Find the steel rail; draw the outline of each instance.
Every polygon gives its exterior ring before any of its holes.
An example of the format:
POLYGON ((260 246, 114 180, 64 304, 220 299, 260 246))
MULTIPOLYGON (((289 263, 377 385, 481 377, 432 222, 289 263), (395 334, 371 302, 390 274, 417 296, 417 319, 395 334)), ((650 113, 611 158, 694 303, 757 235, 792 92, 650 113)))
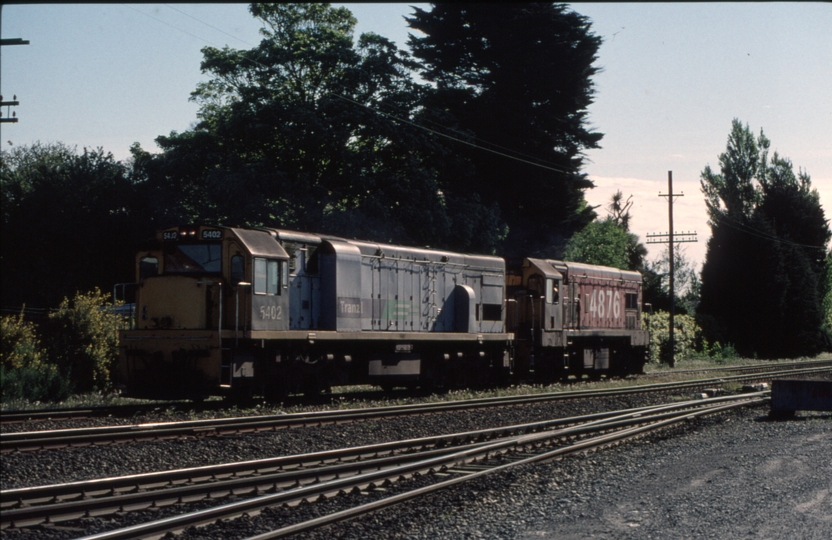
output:
MULTIPOLYGON (((378 485, 419 474, 441 471, 451 471, 455 467, 505 453, 514 449, 527 450, 544 444, 549 441, 572 437, 595 431, 603 431, 634 424, 642 424, 656 420, 663 426, 667 422, 675 422, 679 416, 689 418, 692 413, 684 411, 670 412, 665 411, 651 417, 643 412, 621 416, 563 429, 508 438, 473 448, 458 449, 452 453, 409 463, 388 469, 357 475, 349 478, 337 479, 273 494, 265 495, 213 508, 90 536, 86 540, 108 540, 154 536, 245 514, 251 515, 267 507, 306 500, 313 501, 319 498, 346 492, 352 489, 378 485)), ((568 447, 573 450, 612 443, 616 438, 610 434, 596 439, 594 443, 581 443, 568 447)), ((716 412, 735 406, 701 400, 709 408, 692 414, 698 415, 716 412)), ((735 397, 743 406, 765 400, 761 394, 735 397)), ((539 460, 545 457, 558 455, 564 448, 514 462, 515 465, 539 460)), ((649 428, 625 428, 625 433, 638 434, 649 428)), ((454 479, 436 484, 441 487, 461 480, 454 479)), ((488 471, 482 471, 466 476, 472 478, 488 471)), ((488 470, 501 470, 505 465, 488 470)), ((425 492, 423 488, 412 493, 425 492)), ((714 399, 724 401, 725 397, 714 399)))
POLYGON ((774 364, 757 364, 741 366, 732 366, 684 369, 685 370, 674 369, 667 371, 652 371, 641 374, 649 377, 656 376, 699 373, 704 372, 725 372, 729 373, 736 372, 743 373, 747 372, 764 371, 775 368, 780 370, 787 369, 795 369, 817 367, 832 366, 832 360, 814 360, 803 362, 786 362, 774 364))
POLYGON ((634 427, 613 433, 599 436, 565 447, 560 448, 544 453, 447 480, 421 488, 317 518, 251 537, 246 540, 271 540, 277 538, 282 538, 321 527, 330 524, 343 521, 415 498, 435 492, 445 488, 517 466, 551 460, 559 457, 609 445, 639 436, 650 431, 656 431, 662 428, 703 415, 713 414, 749 404, 742 403, 716 407, 679 416, 646 426, 634 427))
POLYGON ((11 424, 31 421, 77 419, 107 416, 129 416, 158 409, 165 409, 176 408, 182 410, 188 409, 213 410, 225 405, 219 401, 205 402, 197 405, 191 401, 170 401, 150 404, 111 405, 92 406, 80 408, 50 408, 26 410, 12 410, 0 412, 0 424, 11 424))
POLYGON ((182 422, 157 423, 62 430, 51 430, 0 434, 0 453, 35 450, 116 442, 186 437, 216 436, 221 434, 267 431, 296 427, 339 423, 398 416, 467 410, 497 406, 510 406, 570 399, 616 395, 626 395, 694 388, 702 386, 803 374, 810 374, 830 371, 830 367, 816 367, 805 369, 789 370, 679 382, 658 383, 621 388, 536 394, 521 396, 510 396, 483 398, 468 400, 359 409, 351 409, 253 417, 243 417, 182 422))
MULTIPOLYGON (((0 491, 0 508, 8 512, 0 517, 2 524, 22 518, 23 514, 14 514, 11 509, 34 506, 44 502, 55 504, 65 500, 94 498, 101 495, 151 490, 184 483, 195 484, 202 482, 210 482, 215 485, 222 480, 250 475, 265 475, 280 471, 336 462, 365 460, 385 455, 399 454, 433 448, 451 448, 458 445, 477 443, 485 440, 511 436, 604 419, 622 415, 632 415, 658 410, 657 405, 634 408, 493 428, 356 447, 289 456, 130 475, 24 488, 9 489, 0 491)), ((669 411, 700 404, 703 400, 692 400, 664 406, 669 411)), ((717 398, 713 402, 736 399, 730 396, 717 398)))

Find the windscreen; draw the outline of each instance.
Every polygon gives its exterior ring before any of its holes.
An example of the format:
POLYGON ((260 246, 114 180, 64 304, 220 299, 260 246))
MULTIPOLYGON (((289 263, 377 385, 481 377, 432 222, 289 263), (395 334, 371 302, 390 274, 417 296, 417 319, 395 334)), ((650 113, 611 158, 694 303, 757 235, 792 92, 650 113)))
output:
POLYGON ((165 254, 165 273, 221 273, 221 247, 219 243, 202 243, 198 244, 177 244, 173 250, 165 254))

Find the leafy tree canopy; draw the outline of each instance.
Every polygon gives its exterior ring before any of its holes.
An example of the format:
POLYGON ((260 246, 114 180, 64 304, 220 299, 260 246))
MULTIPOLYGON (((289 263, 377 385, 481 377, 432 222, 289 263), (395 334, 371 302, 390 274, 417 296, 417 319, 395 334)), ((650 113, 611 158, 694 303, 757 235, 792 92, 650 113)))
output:
POLYGON ((588 130, 586 123, 587 108, 595 95, 591 78, 600 69, 593 65, 601 40, 590 32, 590 20, 557 3, 434 3, 430 11, 415 8, 413 16, 407 19, 409 26, 422 34, 421 38, 412 34, 409 43, 415 57, 422 61, 421 76, 437 85, 424 101, 429 110, 444 112, 439 129, 463 137, 468 144, 457 144, 456 151, 470 162, 473 173, 448 179, 447 190, 453 193, 478 193, 486 204, 496 203, 510 230, 501 251, 511 255, 557 256, 568 237, 595 218, 591 208, 585 206, 582 192, 593 184, 581 170, 584 149, 598 147, 602 134, 588 130))
POLYGON ((621 269, 629 269, 630 263, 628 255, 628 249, 630 241, 630 235, 615 223, 614 219, 608 217, 603 220, 590 222, 585 228, 574 235, 567 244, 564 254, 566 260, 613 267, 621 269))
POLYGON ((809 175, 802 170, 795 174, 791 162, 775 153, 769 158, 770 141, 762 133, 755 139, 749 128, 734 119, 725 154, 720 154, 721 173, 717 174, 708 166, 702 172, 701 183, 708 207, 712 232, 702 272, 700 314, 710 340, 735 344, 740 353, 765 357, 814 355, 830 344, 823 329, 824 317, 822 302, 826 293, 824 256, 831 234, 816 190, 812 189, 809 175))
POLYGON ((632 205, 632 195, 625 201, 621 191, 617 191, 611 198, 607 210, 609 214, 605 219, 592 221, 581 230, 573 235, 567 243, 564 253, 564 260, 607 266, 629 270, 643 270, 645 257, 647 253, 645 246, 639 242, 638 236, 629 232, 629 222, 631 218, 629 211, 632 205))
POLYGON ((413 81, 414 61, 387 39, 369 32, 353 42, 355 19, 347 9, 321 4, 251 4, 250 12, 263 23, 261 44, 250 51, 205 47, 202 69, 212 77, 194 91, 191 98, 200 105, 199 122, 194 130, 157 139, 164 152, 144 167, 153 189, 163 193, 173 189, 182 194, 182 204, 159 219, 166 223, 211 216, 222 223, 278 226, 395 242, 425 244, 481 251, 493 251, 501 231, 496 205, 483 205, 475 194, 460 195, 446 191, 441 182, 443 169, 455 169, 453 154, 427 132, 412 126, 428 86, 413 81))
POLYGON ((134 193, 134 186, 127 168, 101 149, 79 151, 62 144, 37 144, 2 151, 0 185, 2 189, 2 257, 0 261, 3 276, 2 301, 4 305, 19 306, 25 302, 31 307, 49 307, 57 305, 64 296, 102 284, 109 288, 116 282, 133 281, 132 262, 135 246, 145 235, 137 232, 137 219, 131 210, 134 193))

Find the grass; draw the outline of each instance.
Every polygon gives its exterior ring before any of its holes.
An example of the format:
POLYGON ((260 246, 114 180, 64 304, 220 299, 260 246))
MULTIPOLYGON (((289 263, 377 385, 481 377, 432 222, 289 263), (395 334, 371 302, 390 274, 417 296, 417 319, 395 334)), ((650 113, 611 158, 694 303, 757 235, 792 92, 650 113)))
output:
POLYGON ((675 368, 671 368, 666 364, 659 364, 653 363, 645 365, 645 369, 652 372, 660 372, 667 371, 711 368, 728 367, 737 367, 751 365, 775 365, 779 363, 792 363, 801 361, 824 360, 828 360, 832 359, 832 353, 823 353, 813 358, 802 358, 771 360, 762 360, 754 358, 753 359, 736 357, 732 358, 721 358, 717 361, 712 358, 703 357, 682 359, 677 360, 675 368))
MULTIPOLYGON (((84 408, 129 405, 157 405, 162 408, 167 405, 181 402, 181 400, 153 400, 124 397, 116 393, 93 392, 73 395, 61 402, 46 402, 22 400, 13 400, 0 403, 0 411, 21 410, 36 410, 56 408, 84 408)), ((221 396, 210 397, 209 400, 222 400, 221 396)))
MULTIPOLYGON (((212 411, 210 416, 241 416, 253 414, 274 414, 322 410, 362 408, 485 398, 623 387, 659 382, 650 378, 640 379, 603 379, 599 381, 582 380, 546 385, 520 384, 482 390, 462 389, 424 395, 416 394, 378 394, 378 398, 366 399, 357 395, 378 390, 376 386, 366 385, 333 387, 333 393, 339 396, 324 404, 281 406, 277 405, 259 404, 248 407, 231 406, 221 411, 212 411), (351 399, 350 394, 357 394, 351 399)), ((168 408, 171 415, 176 414, 171 406, 177 402, 173 400, 160 401, 129 398, 100 392, 72 396, 61 403, 21 402, 3 402, 0 410, 36 410, 50 408, 79 408, 99 406, 136 405, 154 405, 161 409, 168 408)), ((791 359, 763 361, 757 359, 735 358, 726 359, 720 364, 711 359, 678 359, 675 370, 666 365, 648 364, 645 369, 652 372, 667 373, 662 382, 674 382, 702 378, 700 373, 675 373, 676 370, 687 370, 720 367, 732 367, 761 364, 772 365, 803 360, 832 360, 832 353, 825 353, 813 358, 791 359)), ((720 372, 716 371, 708 374, 707 378, 719 376, 720 372)), ((210 401, 223 399, 215 396, 210 401)))

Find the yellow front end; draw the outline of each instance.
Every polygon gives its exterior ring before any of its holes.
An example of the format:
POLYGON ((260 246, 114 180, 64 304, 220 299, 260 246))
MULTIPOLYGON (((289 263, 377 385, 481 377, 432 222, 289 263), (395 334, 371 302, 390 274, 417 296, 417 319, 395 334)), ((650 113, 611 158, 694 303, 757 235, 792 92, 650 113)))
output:
POLYGON ((127 382, 126 392, 130 395, 146 397, 164 397, 168 396, 202 398, 219 390, 222 376, 222 356, 218 325, 219 317, 219 285, 190 276, 154 276, 142 281, 136 296, 136 329, 123 331, 120 336, 119 379, 127 382))
POLYGON ((144 280, 137 292, 137 329, 205 329, 215 327, 218 319, 218 290, 212 282, 188 276, 172 275, 155 277, 144 280))

